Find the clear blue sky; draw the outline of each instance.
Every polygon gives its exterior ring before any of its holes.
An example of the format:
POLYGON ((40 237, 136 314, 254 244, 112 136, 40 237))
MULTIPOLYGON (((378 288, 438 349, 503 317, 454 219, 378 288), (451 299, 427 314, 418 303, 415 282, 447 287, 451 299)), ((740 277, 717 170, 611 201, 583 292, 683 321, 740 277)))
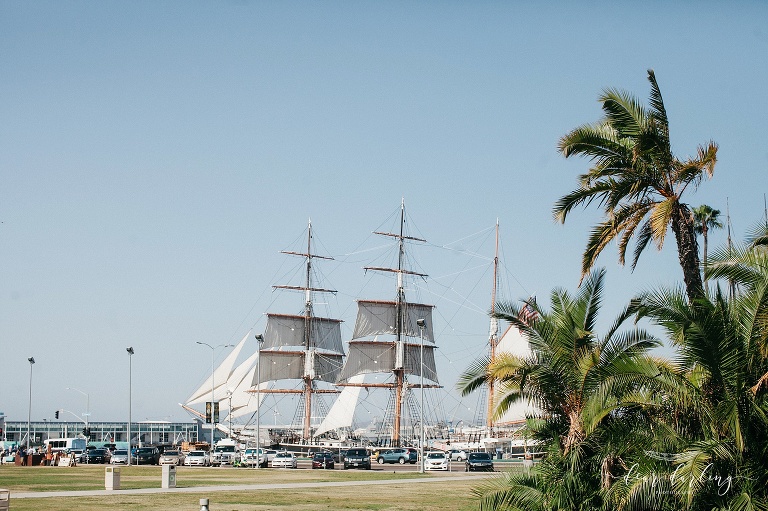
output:
MULTIPOLYGON (((430 279, 410 291, 416 298, 437 304, 438 366, 443 384, 451 389, 459 373, 485 348, 491 283, 488 261, 440 247, 477 249, 490 259, 494 246, 488 230, 500 219, 507 281, 502 298, 517 299, 536 294, 545 305, 552 287, 575 289, 588 227, 600 219, 597 210, 576 211, 565 225, 554 224, 550 210, 557 198, 573 189, 587 161, 566 160, 556 152, 557 138, 576 126, 600 118, 598 94, 608 86, 627 90, 644 100, 648 97, 647 68, 654 68, 669 112, 675 152, 683 158, 711 139, 721 146, 714 178, 686 198, 693 205, 706 203, 725 212, 727 197, 737 240, 762 217, 768 182, 768 28, 768 2, 276 2, 224 1, 106 2, 0 0, 0 352, 3 376, 0 410, 11 420, 27 419, 30 356, 34 356, 32 418, 52 418, 57 407, 83 413, 84 397, 66 386, 89 393, 92 420, 125 420, 127 413, 128 358, 124 347, 133 345, 133 419, 188 419, 177 404, 208 376, 211 352, 194 342, 217 344, 237 341, 251 328, 264 329, 263 312, 299 312, 301 297, 277 297, 270 287, 296 278, 294 262, 278 251, 298 248, 309 217, 322 244, 317 251, 337 259, 320 267, 339 295, 328 301, 329 313, 343 317, 347 339, 354 322, 354 304, 367 280, 389 292, 395 285, 363 274, 362 269, 385 241, 371 236, 405 199, 414 234, 430 240, 411 254, 430 279)), ((618 266, 614 245, 598 261, 609 270, 604 319, 607 323, 636 291, 682 281, 672 236, 661 253, 649 248, 635 273, 618 266)), ((472 414, 475 399, 445 405, 457 418, 472 414)), ((724 231, 712 232, 711 247, 724 243, 724 231)))

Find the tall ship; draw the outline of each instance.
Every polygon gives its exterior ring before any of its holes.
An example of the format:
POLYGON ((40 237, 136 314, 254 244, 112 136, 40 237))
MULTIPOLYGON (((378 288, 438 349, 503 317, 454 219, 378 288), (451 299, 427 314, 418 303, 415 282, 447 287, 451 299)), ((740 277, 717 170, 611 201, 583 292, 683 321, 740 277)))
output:
POLYGON ((344 353, 339 319, 323 317, 315 315, 314 298, 316 294, 327 293, 336 294, 335 290, 316 287, 313 281, 313 265, 315 260, 333 259, 313 253, 313 237, 311 220, 307 228, 306 251, 281 251, 287 255, 303 258, 303 282, 298 285, 274 285, 273 289, 300 292, 305 297, 300 314, 267 312, 264 333, 255 335, 251 331, 239 342, 203 383, 181 406, 192 415, 206 421, 206 415, 195 406, 216 401, 215 409, 227 412, 220 423, 214 412, 213 426, 224 435, 246 441, 258 437, 261 445, 279 442, 311 444, 314 427, 324 418, 329 408, 321 396, 329 394, 335 396, 341 392, 335 385, 342 367, 344 353), (290 426, 280 428, 280 433, 267 434, 260 425, 264 400, 268 395, 296 397, 296 410, 290 426), (255 342, 252 354, 238 365, 236 361, 246 345, 255 342))
POLYGON ((406 235, 404 231, 405 223, 405 205, 402 201, 400 211, 399 232, 375 232, 375 234, 395 239, 398 251, 397 264, 395 268, 367 266, 364 270, 394 274, 397 282, 393 300, 357 300, 358 312, 346 360, 336 383, 346 389, 339 400, 339 409, 331 419, 346 424, 350 419, 339 419, 341 415, 353 413, 354 395, 362 389, 387 389, 390 394, 383 417, 377 424, 373 435, 379 444, 392 446, 415 445, 423 441, 421 433, 428 418, 422 406, 424 389, 439 387, 434 355, 435 345, 432 317, 433 305, 408 301, 405 282, 407 278, 427 278, 426 274, 405 269, 407 243, 423 243, 427 240, 406 235), (377 375, 379 381, 366 381, 368 375, 377 375), (422 395, 416 395, 415 390, 419 390, 422 395))
POLYGON ((267 321, 263 336, 256 336, 261 346, 258 352, 259 364, 251 384, 257 388, 249 391, 260 395, 285 394, 298 396, 298 406, 291 428, 293 438, 284 439, 292 443, 310 444, 314 433, 313 420, 317 423, 328 413, 328 407, 320 397, 325 394, 337 394, 341 391, 334 385, 342 369, 344 353, 340 326, 343 320, 317 316, 314 309, 314 295, 322 293, 336 294, 336 290, 318 287, 313 285, 313 260, 329 260, 333 258, 314 254, 312 247, 312 226, 310 221, 307 231, 307 243, 305 252, 282 251, 283 254, 304 258, 305 276, 303 285, 274 285, 274 289, 301 292, 305 296, 302 314, 266 313, 267 321))

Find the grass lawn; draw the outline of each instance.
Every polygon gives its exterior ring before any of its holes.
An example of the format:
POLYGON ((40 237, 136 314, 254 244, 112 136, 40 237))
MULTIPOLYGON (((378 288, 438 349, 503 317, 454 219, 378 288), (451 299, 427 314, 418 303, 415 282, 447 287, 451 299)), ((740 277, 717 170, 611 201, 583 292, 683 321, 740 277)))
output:
MULTIPOLYGON (((433 511, 468 511, 477 509, 477 502, 470 491, 480 483, 480 479, 408 484, 407 480, 417 478, 435 478, 431 475, 406 472, 378 471, 214 469, 183 467, 177 469, 177 488, 191 488, 203 486, 215 486, 350 481, 371 481, 394 480, 384 485, 251 490, 243 491, 204 491, 200 493, 162 493, 156 494, 14 499, 13 492, 33 492, 87 490, 104 490, 104 466, 52 467, 28 467, 0 466, 0 487, 11 490, 11 507, 13 511, 40 510, 94 511, 102 509, 200 511, 199 498, 209 498, 211 511, 249 511, 253 510, 308 511, 312 510, 433 511)), ((161 469, 157 467, 133 467, 119 467, 121 489, 160 488, 161 469)))

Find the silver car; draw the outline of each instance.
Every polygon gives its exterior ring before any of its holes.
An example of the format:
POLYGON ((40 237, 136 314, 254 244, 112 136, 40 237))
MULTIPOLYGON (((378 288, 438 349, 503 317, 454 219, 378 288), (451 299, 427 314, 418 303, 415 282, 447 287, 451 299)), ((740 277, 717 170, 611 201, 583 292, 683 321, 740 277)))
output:
POLYGON ((179 466, 184 464, 184 456, 182 452, 177 450, 168 450, 163 452, 159 459, 159 465, 174 465, 179 466))
POLYGON ((113 452, 110 462, 110 464, 116 465, 118 464, 127 465, 128 461, 128 450, 122 449, 118 449, 113 452))

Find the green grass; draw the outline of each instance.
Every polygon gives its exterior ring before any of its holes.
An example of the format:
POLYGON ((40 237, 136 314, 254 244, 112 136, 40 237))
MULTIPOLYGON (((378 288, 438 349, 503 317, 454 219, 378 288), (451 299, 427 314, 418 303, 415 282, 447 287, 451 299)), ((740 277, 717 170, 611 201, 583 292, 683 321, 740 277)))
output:
MULTIPOLYGON (((15 511, 35 510, 44 511, 66 510, 93 511, 102 509, 200 511, 199 498, 210 498, 211 511, 326 511, 368 510, 375 511, 467 511, 477 509, 477 501, 471 494, 471 489, 479 484, 480 480, 463 480, 409 484, 404 481, 416 478, 435 478, 429 474, 424 475, 413 472, 394 472, 390 470, 357 471, 267 470, 243 469, 212 469, 181 467, 177 469, 177 488, 191 488, 205 486, 225 487, 235 485, 298 483, 307 482, 364 481, 394 480, 384 485, 314 488, 271 489, 239 491, 223 490, 196 493, 170 493, 131 495, 110 495, 102 497, 57 497, 14 499, 13 492, 39 492, 104 489, 105 470, 103 466, 53 467, 28 467, 0 466, 0 487, 11 489, 11 509, 15 511)), ((160 488, 162 470, 157 467, 120 467, 121 489, 160 488)))

